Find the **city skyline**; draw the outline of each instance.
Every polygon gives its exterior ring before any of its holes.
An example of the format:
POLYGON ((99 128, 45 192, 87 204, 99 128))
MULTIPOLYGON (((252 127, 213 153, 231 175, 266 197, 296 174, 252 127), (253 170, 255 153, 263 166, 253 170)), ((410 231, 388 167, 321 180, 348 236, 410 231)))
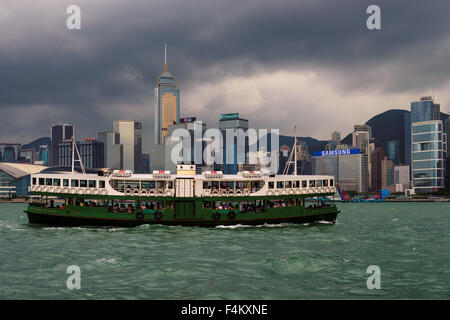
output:
POLYGON ((443 112, 448 112, 449 97, 447 93, 449 64, 447 59, 448 23, 445 13, 450 5, 443 1, 436 2, 434 9, 429 11, 426 3, 404 7, 405 1, 393 3, 378 1, 382 11, 383 23, 381 31, 369 31, 365 26, 367 1, 349 1, 338 5, 317 1, 313 3, 286 1, 281 8, 270 2, 247 3, 244 8, 230 1, 209 3, 202 1, 185 2, 177 1, 147 3, 136 0, 125 4, 110 5, 106 2, 78 1, 82 14, 82 30, 67 30, 65 26, 67 1, 44 1, 46 8, 30 20, 26 8, 33 8, 33 2, 12 3, 6 7, 0 5, 0 23, 5 25, 0 32, 0 62, 6 81, 0 84, 0 110, 5 118, 17 119, 3 125, 0 133, 4 140, 27 142, 38 136, 45 136, 46 128, 53 123, 74 123, 85 136, 95 136, 96 131, 105 130, 114 119, 135 119, 143 123, 144 146, 153 142, 153 89, 163 61, 163 47, 167 41, 171 67, 180 84, 182 116, 197 115, 207 123, 215 122, 219 114, 238 111, 252 120, 254 128, 281 128, 281 134, 289 135, 296 124, 299 136, 309 136, 323 140, 329 138, 330 127, 343 133, 350 133, 354 123, 363 123, 372 116, 389 109, 408 109, 409 103, 421 96, 434 94, 443 112), (417 27, 411 19, 419 14, 431 22, 417 27), (114 19, 123 15, 131 16, 136 19, 114 19), (412 29, 405 38, 404 25, 412 29), (114 25, 114 36, 108 36, 111 25, 114 25), (199 24, 199 15, 209 17, 199 24))

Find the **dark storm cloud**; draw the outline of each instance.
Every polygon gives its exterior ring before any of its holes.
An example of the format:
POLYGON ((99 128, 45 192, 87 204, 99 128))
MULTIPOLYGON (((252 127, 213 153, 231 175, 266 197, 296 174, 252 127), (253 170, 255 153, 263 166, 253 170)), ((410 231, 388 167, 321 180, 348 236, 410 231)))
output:
MULTIPOLYGON (((354 90, 374 88, 383 92, 406 92, 427 90, 432 87, 438 88, 447 81, 450 68, 449 56, 450 4, 447 0, 435 1, 318 0, 276 1, 251 0, 107 1, 43 1, 0 2, 0 111, 3 115, 0 134, 5 137, 17 137, 47 134, 49 124, 56 121, 76 121, 81 131, 85 130, 89 134, 112 127, 111 121, 118 118, 139 117, 150 129, 153 109, 153 89, 157 77, 162 70, 163 44, 168 43, 170 69, 178 78, 183 94, 202 83, 212 83, 229 76, 243 77, 280 70, 317 70, 328 76, 325 80, 349 94, 354 90), (81 6, 82 13, 82 31, 69 31, 65 26, 67 5, 75 3, 81 6), (371 4, 378 4, 382 10, 382 31, 369 31, 365 26, 367 17, 366 8, 371 4), (22 120, 27 127, 19 128, 5 119, 14 118, 18 115, 29 116, 29 121, 22 120)), ((220 110, 220 101, 216 101, 215 109, 220 110)))

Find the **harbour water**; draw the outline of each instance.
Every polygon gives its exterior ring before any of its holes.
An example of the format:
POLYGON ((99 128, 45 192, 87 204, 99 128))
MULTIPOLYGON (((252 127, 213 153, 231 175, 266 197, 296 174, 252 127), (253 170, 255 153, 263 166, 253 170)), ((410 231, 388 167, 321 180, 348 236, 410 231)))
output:
POLYGON ((34 226, 29 224, 23 211, 27 204, 1 203, 0 208, 0 299, 450 299, 450 205, 446 203, 373 203, 341 204, 337 224, 318 223, 306 225, 294 225, 246 227, 242 226, 218 228, 147 226, 133 228, 69 228, 34 226), (78 265, 81 271, 81 289, 69 290, 66 285, 69 265, 78 265), (372 264, 381 269, 381 289, 368 290, 366 283, 368 276, 367 269, 372 264))

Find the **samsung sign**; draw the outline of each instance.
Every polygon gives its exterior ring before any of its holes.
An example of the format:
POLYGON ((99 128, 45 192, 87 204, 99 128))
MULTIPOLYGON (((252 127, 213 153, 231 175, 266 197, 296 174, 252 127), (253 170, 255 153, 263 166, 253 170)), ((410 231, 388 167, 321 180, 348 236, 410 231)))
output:
POLYGON ((347 155, 360 154, 360 149, 344 149, 340 150, 335 150, 319 151, 313 152, 313 156, 317 156, 321 157, 328 156, 334 156, 347 155))

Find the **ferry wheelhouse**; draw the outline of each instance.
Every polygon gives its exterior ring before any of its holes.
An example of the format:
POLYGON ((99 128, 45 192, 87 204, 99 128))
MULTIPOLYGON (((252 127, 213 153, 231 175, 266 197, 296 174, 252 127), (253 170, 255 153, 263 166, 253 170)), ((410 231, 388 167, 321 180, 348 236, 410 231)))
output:
POLYGON ((286 223, 304 223, 324 220, 334 223, 339 212, 334 203, 321 201, 325 197, 334 195, 336 191, 334 176, 315 176, 284 175, 270 176, 257 171, 244 171, 234 175, 225 175, 219 171, 207 171, 197 175, 195 165, 178 165, 176 174, 166 171, 155 171, 151 174, 136 174, 127 170, 100 170, 97 174, 73 173, 41 173, 32 175, 29 189, 32 199, 26 211, 30 223, 53 225, 85 226, 136 226, 144 224, 183 225, 210 227, 221 225, 250 224, 250 225, 286 223), (305 199, 317 196, 316 204, 307 205, 305 199))

